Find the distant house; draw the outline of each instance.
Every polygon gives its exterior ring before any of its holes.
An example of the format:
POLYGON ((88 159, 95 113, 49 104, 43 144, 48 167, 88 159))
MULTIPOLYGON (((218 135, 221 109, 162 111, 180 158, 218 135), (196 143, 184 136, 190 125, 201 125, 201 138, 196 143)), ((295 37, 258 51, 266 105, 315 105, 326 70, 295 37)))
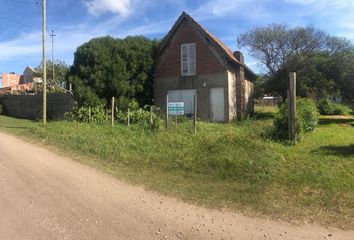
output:
POLYGON ((2 84, 2 88, 10 87, 14 86, 19 85, 21 77, 21 74, 17 74, 13 72, 9 73, 3 73, 1 74, 2 84))
POLYGON ((22 76, 22 80, 21 82, 22 84, 31 83, 40 83, 42 82, 42 78, 36 77, 36 70, 29 66, 27 66, 24 71, 22 76))
POLYGON ((241 52, 234 52, 207 30, 203 27, 187 14, 184 11, 177 21, 164 39, 158 51, 157 62, 155 70, 154 89, 155 104, 163 109, 166 109, 166 95, 168 94, 170 102, 184 102, 185 114, 189 114, 193 113, 193 105, 194 95, 197 94, 198 118, 202 119, 221 122, 229 122, 236 118, 241 118, 246 114, 253 112, 253 81, 255 74, 245 65, 243 56, 241 52))
POLYGON ((32 67, 27 66, 24 71, 23 75, 19 74, 11 73, 3 73, 1 76, 0 93, 1 95, 6 94, 21 94, 25 93, 32 92, 35 84, 37 83, 41 83, 42 82, 42 78, 36 77, 36 73, 35 69, 31 68, 32 67))

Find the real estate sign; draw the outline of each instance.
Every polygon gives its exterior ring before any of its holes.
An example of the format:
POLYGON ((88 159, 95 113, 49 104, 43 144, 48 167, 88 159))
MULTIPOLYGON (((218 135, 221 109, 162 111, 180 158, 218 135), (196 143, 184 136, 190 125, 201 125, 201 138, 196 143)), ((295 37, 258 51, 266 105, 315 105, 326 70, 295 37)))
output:
POLYGON ((184 115, 184 102, 169 102, 168 105, 168 109, 169 115, 176 115, 174 116, 180 115, 184 115))

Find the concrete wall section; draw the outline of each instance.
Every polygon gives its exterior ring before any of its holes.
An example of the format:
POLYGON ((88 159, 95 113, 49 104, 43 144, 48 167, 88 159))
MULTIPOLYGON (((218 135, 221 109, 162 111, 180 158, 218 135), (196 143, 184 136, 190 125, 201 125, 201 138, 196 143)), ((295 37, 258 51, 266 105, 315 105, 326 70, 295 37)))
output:
MULTIPOLYGON (((0 97, 0 103, 3 107, 3 114, 10 116, 19 118, 35 120, 40 118, 40 114, 42 110, 42 95, 7 95, 0 97)), ((48 119, 62 119, 65 113, 72 111, 74 104, 74 99, 68 94, 48 94, 47 99, 47 114, 48 119)))
POLYGON ((166 106, 166 95, 169 90, 174 90, 195 89, 197 90, 198 112, 198 118, 205 120, 210 120, 210 89, 220 87, 224 88, 225 94, 225 117, 226 121, 230 120, 229 114, 228 93, 228 76, 227 72, 222 73, 207 75, 201 75, 190 77, 173 77, 155 78, 154 89, 155 104, 159 107, 165 112, 166 106))

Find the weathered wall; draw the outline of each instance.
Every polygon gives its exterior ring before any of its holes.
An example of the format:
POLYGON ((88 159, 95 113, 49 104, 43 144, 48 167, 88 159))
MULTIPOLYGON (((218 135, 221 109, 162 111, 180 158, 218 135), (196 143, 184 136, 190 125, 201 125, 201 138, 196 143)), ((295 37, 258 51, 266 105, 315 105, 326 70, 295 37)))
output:
POLYGON ((236 119, 234 118, 240 119, 244 118, 245 115, 254 113, 253 94, 254 90, 253 87, 253 83, 246 78, 246 75, 242 66, 230 66, 228 71, 229 79, 229 96, 230 110, 229 108, 231 119, 236 119))
POLYGON ((229 121, 228 87, 228 77, 225 68, 222 64, 222 60, 218 56, 215 51, 193 26, 186 21, 185 21, 179 26, 169 44, 161 55, 157 64, 154 82, 154 92, 155 104, 165 111, 166 106, 165 99, 168 90, 176 90, 197 89, 198 112, 198 118, 209 120, 211 116, 210 109, 210 88, 219 87, 224 87, 225 105, 225 120, 229 121), (196 76, 181 76, 181 67, 180 44, 193 43, 193 41, 196 45, 196 61, 197 65, 196 72, 196 76))
POLYGON ((226 71, 221 62, 222 60, 218 60, 217 54, 213 52, 214 50, 206 40, 206 39, 201 36, 196 29, 194 29, 185 19, 179 27, 171 40, 170 45, 166 47, 160 58, 156 68, 156 76, 159 78, 163 77, 180 76, 181 74, 181 66, 180 45, 188 43, 196 43, 196 60, 197 66, 196 70, 196 75, 205 75, 209 74, 222 73, 226 71))
POLYGON ((198 114, 198 118, 205 120, 210 120, 211 115, 210 110, 210 88, 223 87, 225 92, 224 91, 225 101, 225 118, 227 122, 229 118, 229 107, 227 99, 228 97, 228 82, 227 80, 228 76, 226 72, 222 73, 209 75, 201 75, 190 77, 182 77, 174 76, 176 77, 155 78, 155 84, 156 88, 154 98, 155 96, 155 104, 159 107, 165 112, 166 106, 166 95, 169 90, 175 90, 196 89, 197 93, 198 109, 197 107, 198 114))
POLYGON ((254 112, 254 87, 252 82, 246 79, 245 80, 245 97, 246 113, 249 114, 253 114, 254 112))
POLYGON ((230 120, 232 120, 236 119, 237 115, 237 104, 236 83, 236 76, 235 71, 229 70, 228 73, 228 92, 229 112, 230 120))
MULTIPOLYGON (((14 117, 35 120, 40 118, 40 114, 42 110, 42 95, 6 95, 1 97, 0 98, 0 103, 3 107, 3 114, 14 117)), ((48 94, 47 99, 47 115, 48 119, 62 119, 65 113, 69 112, 73 109, 74 103, 74 99, 68 94, 48 94)))

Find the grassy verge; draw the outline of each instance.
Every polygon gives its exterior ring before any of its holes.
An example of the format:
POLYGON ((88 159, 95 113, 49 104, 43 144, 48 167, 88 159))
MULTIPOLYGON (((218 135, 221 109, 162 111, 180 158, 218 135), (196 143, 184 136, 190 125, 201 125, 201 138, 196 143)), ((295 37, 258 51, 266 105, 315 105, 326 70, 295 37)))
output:
POLYGON ((347 228, 354 228, 354 119, 346 118, 341 121, 331 118, 323 119, 319 128, 294 147, 271 141, 263 137, 272 122, 272 113, 261 109, 256 119, 237 124, 223 124, 200 123, 196 137, 191 132, 191 122, 187 121, 168 131, 161 129, 155 133, 137 126, 115 126, 66 122, 50 122, 44 127, 39 123, 0 116, 0 130, 23 136, 27 139, 53 147, 77 159, 93 165, 116 176, 137 184, 141 184, 170 196, 207 206, 236 210, 252 215, 262 215, 294 221, 303 220, 347 228))

